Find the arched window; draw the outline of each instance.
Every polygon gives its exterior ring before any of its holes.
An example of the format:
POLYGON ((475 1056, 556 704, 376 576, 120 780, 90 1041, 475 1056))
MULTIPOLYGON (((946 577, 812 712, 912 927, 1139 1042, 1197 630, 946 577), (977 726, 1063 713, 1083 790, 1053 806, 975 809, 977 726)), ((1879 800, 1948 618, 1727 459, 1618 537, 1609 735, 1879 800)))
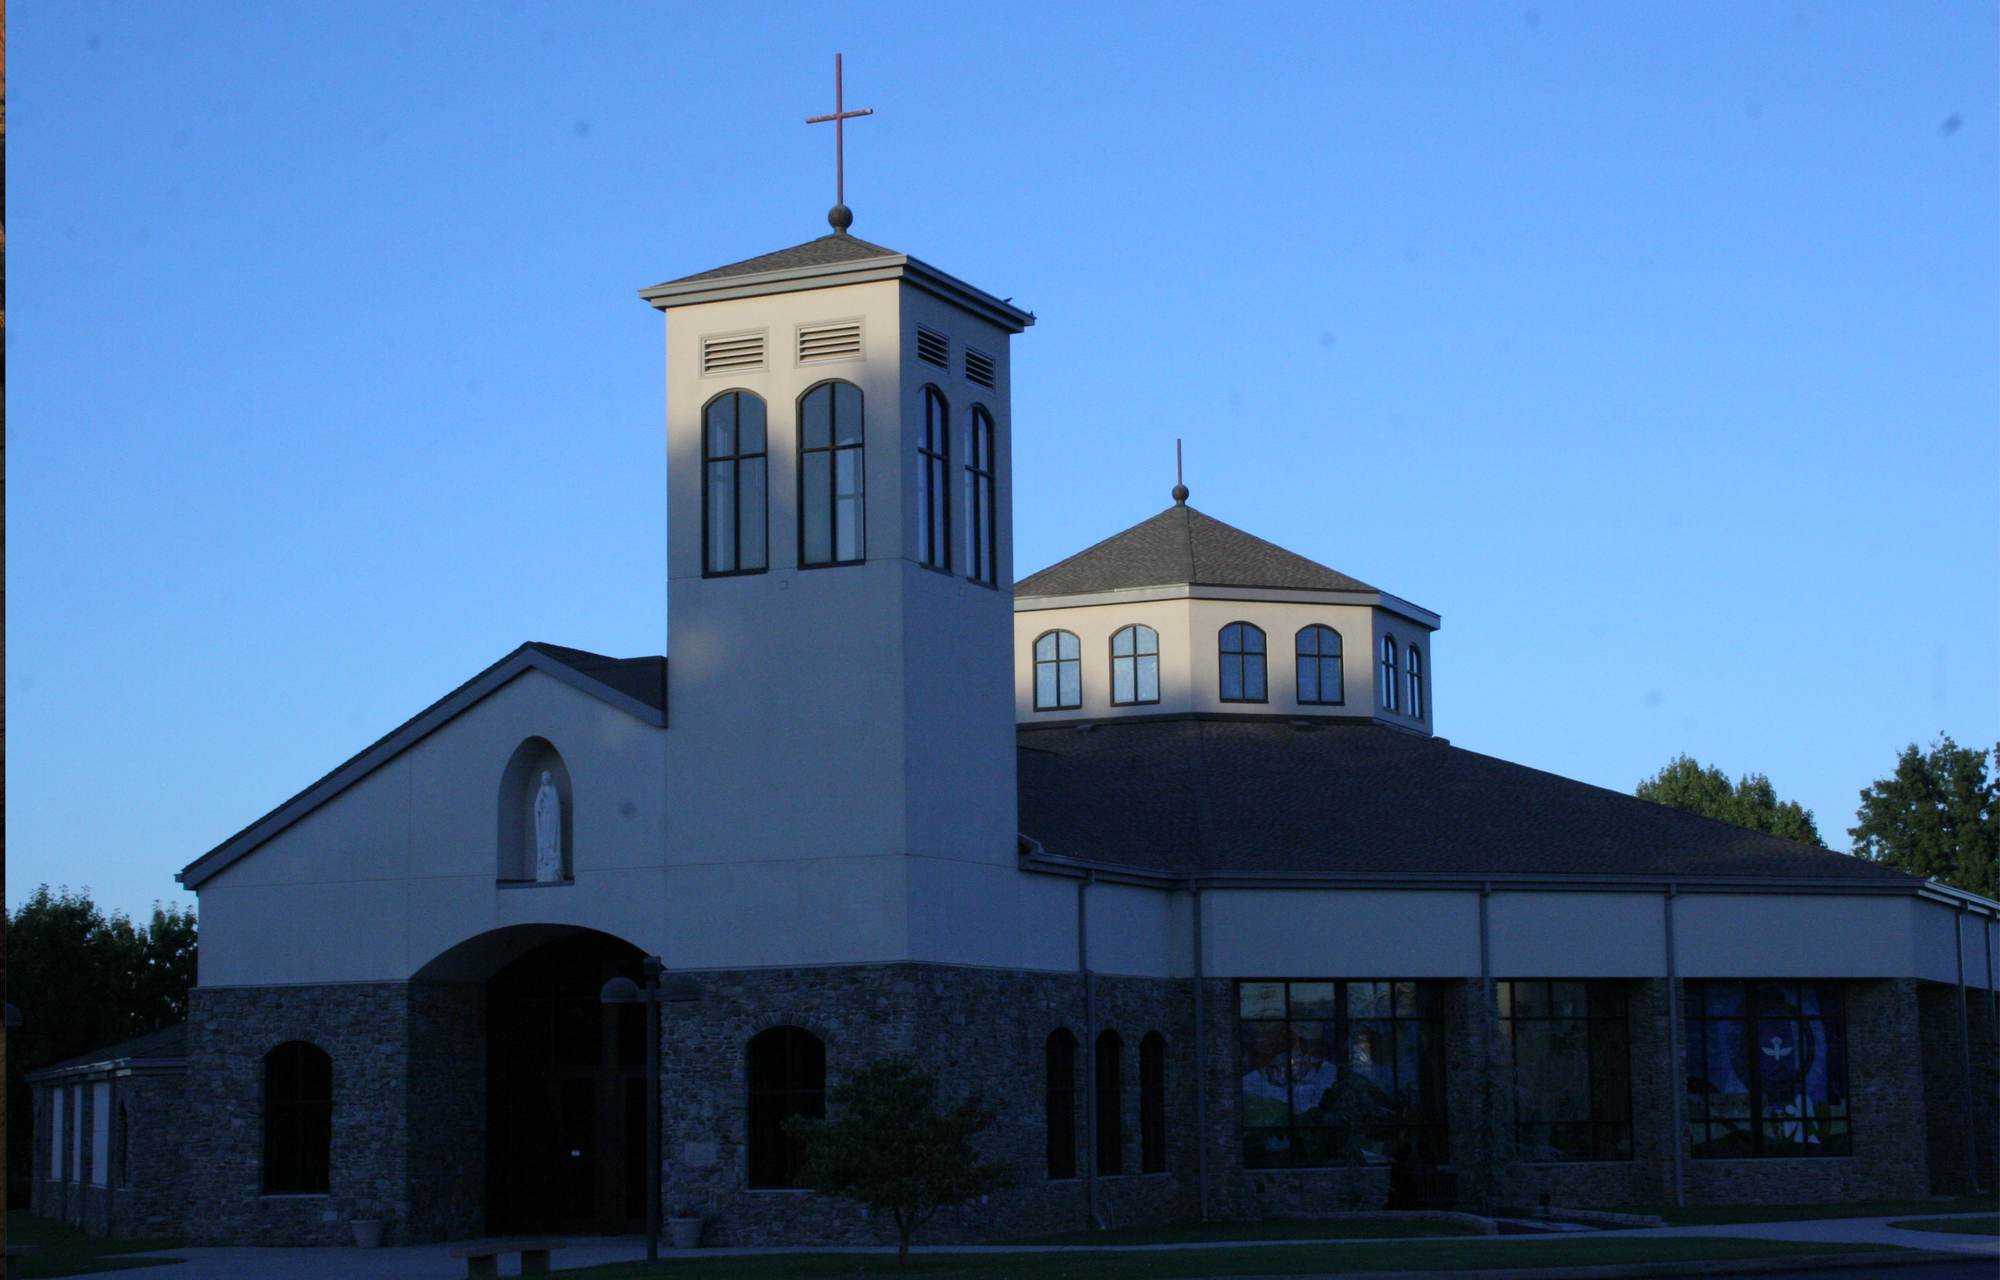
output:
POLYGON ((1042 634, 1035 642, 1035 710, 1074 709, 1081 706, 1080 679, 1080 641, 1073 633, 1058 630, 1042 634))
POLYGON ((862 392, 851 384, 834 380, 812 388, 801 398, 799 414, 799 562, 803 567, 856 563, 865 559, 864 502, 864 420, 862 392))
POLYGON ((1131 625, 1118 630, 1111 639, 1112 705, 1133 705, 1159 702, 1159 654, 1157 633, 1152 628, 1142 625, 1131 625))
POLYGON ((1338 705, 1344 702, 1344 683, 1342 670, 1341 639, 1338 633, 1322 624, 1302 628, 1296 635, 1297 702, 1307 705, 1338 705))
POLYGON ((919 446, 917 485, 917 559, 922 565, 951 572, 949 463, 950 453, 949 411, 943 395, 936 387, 927 385, 923 391, 923 423, 919 446))
POLYGON ((1122 1097, 1122 1039, 1115 1031, 1106 1029, 1096 1040, 1095 1086, 1097 1166, 1095 1171, 1101 1176, 1119 1175, 1123 1172, 1122 1149, 1123 1136, 1122 1097))
POLYGON ((1074 1036, 1065 1029, 1059 1028, 1049 1036, 1045 1046, 1045 1099, 1047 1176, 1051 1179, 1070 1179, 1076 1176, 1075 1072, 1076 1042, 1074 1036))
POLYGON ((1424 714, 1424 705, 1422 659, 1418 646, 1412 642, 1406 649, 1406 671, 1408 684, 1407 697, 1407 712, 1412 718, 1421 719, 1424 714))
POLYGON ((1266 702, 1266 637, 1261 629, 1245 621, 1226 625, 1220 632, 1220 700, 1228 702, 1266 702))
POLYGON ((288 1041, 271 1050, 263 1059, 263 1194, 326 1194, 330 1188, 332 1093, 332 1062, 325 1050, 304 1041, 288 1041))
POLYGON ((1142 1038, 1140 1046, 1140 1120, 1141 1172, 1147 1174, 1165 1172, 1167 1167, 1166 1140, 1166 1095, 1165 1084, 1166 1040, 1158 1031, 1151 1031, 1142 1038))
POLYGON ((782 1026, 763 1031, 749 1042, 747 1052, 748 1112, 748 1185, 752 1188, 781 1188, 793 1186, 802 1154, 802 1144, 785 1132, 783 1122, 791 1116, 823 1117, 825 1113, 825 1045, 817 1036, 799 1027, 782 1026))
POLYGON ((747 391, 729 391, 709 402, 704 411, 704 575, 709 576, 761 572, 767 568, 766 411, 764 400, 747 391))
POLYGON ((1384 635, 1381 642, 1380 670, 1378 691, 1381 711, 1397 712, 1399 702, 1398 645, 1393 635, 1384 635))
POLYGON ((997 471, 994 424, 991 416, 984 406, 974 405, 971 411, 969 454, 966 466, 966 485, 968 545, 967 577, 990 586, 997 583, 997 536, 995 487, 997 471))

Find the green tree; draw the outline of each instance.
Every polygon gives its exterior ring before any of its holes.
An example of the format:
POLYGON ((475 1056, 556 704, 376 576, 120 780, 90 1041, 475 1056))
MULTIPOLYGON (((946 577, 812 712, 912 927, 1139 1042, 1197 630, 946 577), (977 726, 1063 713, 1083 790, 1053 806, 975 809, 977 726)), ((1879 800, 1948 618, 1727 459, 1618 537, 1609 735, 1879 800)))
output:
MULTIPOLYGON (((1988 771, 1988 751, 1960 747, 1946 734, 1925 753, 1913 742, 1902 751, 1891 778, 1878 780, 1862 791, 1856 826, 1850 829, 1856 855, 1991 898, 2000 887, 2000 779, 1988 771)), ((2000 745, 1991 752, 1996 773, 2000 773, 2000 745)))
POLYGON ((7 1050, 9 1198, 18 1198, 30 1175, 32 1132, 31 1096, 24 1075, 53 1063, 102 1048, 186 1019, 188 991, 195 979, 197 927, 194 913, 156 903, 148 926, 137 926, 122 913, 105 914, 85 892, 41 886, 6 921, 8 1000, 22 1011, 22 1025, 9 1032, 7 1050))
POLYGON ((794 1117, 784 1122, 787 1132, 806 1141, 800 1179, 819 1193, 855 1200, 867 1206, 871 1216, 889 1215, 898 1231, 898 1267, 904 1265, 913 1234, 942 1207, 960 1204, 1014 1184, 1010 1169, 982 1157, 970 1141, 995 1119, 976 1092, 949 1109, 938 1107, 936 1078, 905 1060, 893 1059, 871 1065, 842 1079, 827 1091, 833 1119, 794 1117))
POLYGON ((1767 776, 1760 774, 1746 775, 1732 785, 1727 775, 1713 766, 1703 766, 1685 754, 1677 757, 1658 773, 1639 784, 1634 793, 1641 798, 1818 847, 1826 847, 1818 832, 1813 813, 1793 801, 1779 801, 1767 776))

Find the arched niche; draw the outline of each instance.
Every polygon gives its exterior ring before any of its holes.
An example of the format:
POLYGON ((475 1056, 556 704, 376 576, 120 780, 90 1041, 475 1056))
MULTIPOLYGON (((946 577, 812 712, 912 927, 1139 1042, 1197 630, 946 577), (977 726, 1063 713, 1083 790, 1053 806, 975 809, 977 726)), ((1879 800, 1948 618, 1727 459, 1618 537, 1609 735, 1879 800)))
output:
POLYGON ((499 810, 496 879, 503 884, 570 883, 574 875, 573 827, 574 803, 569 772, 558 750, 545 738, 531 737, 521 743, 506 766, 499 790, 499 810), (537 876, 538 846, 536 808, 544 774, 553 785, 560 808, 560 875, 545 880, 537 876))

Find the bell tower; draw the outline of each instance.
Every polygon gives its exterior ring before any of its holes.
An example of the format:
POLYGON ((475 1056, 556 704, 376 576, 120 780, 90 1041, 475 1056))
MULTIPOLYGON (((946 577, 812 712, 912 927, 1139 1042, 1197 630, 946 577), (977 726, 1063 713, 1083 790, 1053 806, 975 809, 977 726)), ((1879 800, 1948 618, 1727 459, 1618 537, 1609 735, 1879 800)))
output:
POLYGON ((1009 341, 1033 316, 916 259, 847 234, 851 214, 836 206, 833 235, 641 291, 666 317, 670 633, 668 903, 678 937, 675 968, 910 960, 1017 964, 1004 912, 987 912, 991 930, 965 927, 1017 879, 1014 751, 1009 341), (738 920, 729 936, 709 936, 706 918, 738 920))

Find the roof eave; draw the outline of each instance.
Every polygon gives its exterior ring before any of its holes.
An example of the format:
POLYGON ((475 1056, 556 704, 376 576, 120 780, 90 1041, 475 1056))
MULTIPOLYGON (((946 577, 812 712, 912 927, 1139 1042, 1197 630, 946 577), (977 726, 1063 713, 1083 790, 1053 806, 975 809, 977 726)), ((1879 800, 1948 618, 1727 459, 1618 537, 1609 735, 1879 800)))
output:
POLYGON ((1014 611, 1019 612, 1188 598, 1349 605, 1382 608, 1435 631, 1441 627, 1441 616, 1384 591, 1324 588, 1275 588, 1193 583, 1181 583, 1133 587, 1097 592, 1015 596, 1014 611))
POLYGON ((638 291, 641 297, 662 311, 681 306, 901 278, 1014 334, 1034 324, 1035 316, 908 255, 897 254, 854 261, 789 268, 714 279, 671 281, 638 291))

